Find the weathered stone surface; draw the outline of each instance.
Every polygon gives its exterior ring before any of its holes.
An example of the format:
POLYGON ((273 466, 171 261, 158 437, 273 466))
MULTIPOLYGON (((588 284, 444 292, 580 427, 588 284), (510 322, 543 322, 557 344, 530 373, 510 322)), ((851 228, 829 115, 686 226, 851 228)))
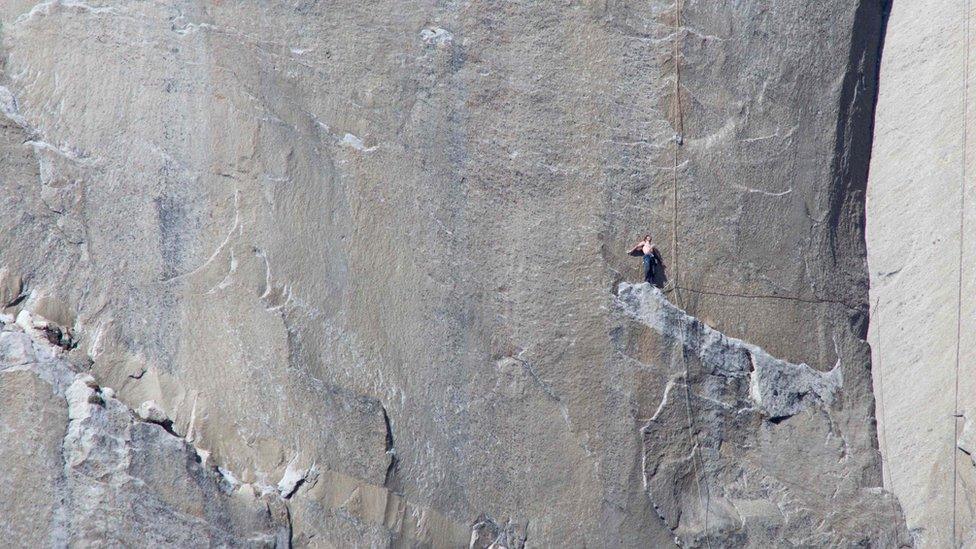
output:
POLYGON ((113 397, 110 389, 99 387, 92 375, 74 372, 62 350, 48 341, 41 329, 48 324, 22 311, 17 325, 3 323, 0 333, 0 348, 8 349, 11 342, 28 347, 34 361, 26 363, 7 353, 0 355, 0 467, 0 531, 8 545, 25 547, 102 546, 205 547, 217 546, 288 547, 290 532, 286 508, 276 496, 262 499, 222 482, 218 473, 202 464, 194 448, 156 423, 140 421, 131 409, 113 397), (32 338, 21 330, 25 326, 36 335, 32 338))
POLYGON ((724 546, 772 547, 781 544, 796 546, 856 546, 907 547, 912 543, 896 499, 890 494, 864 483, 864 462, 852 456, 839 420, 847 413, 837 396, 844 390, 841 363, 828 373, 777 359, 758 347, 719 333, 671 304, 661 292, 647 284, 620 284, 616 310, 654 329, 657 360, 646 368, 668 379, 656 409, 637 411, 650 417, 642 429, 644 486, 656 511, 686 547, 724 546))
POLYGON ((909 525, 922 547, 976 546, 976 470, 966 436, 976 418, 976 295, 976 165, 971 143, 974 134, 973 79, 976 69, 966 3, 937 0, 893 2, 884 49, 867 206, 867 231, 872 310, 869 339, 872 346, 881 448, 884 459, 885 486, 901 499, 909 525))
MULTIPOLYGON (((650 507, 643 485, 646 451, 641 431, 668 381, 657 360, 620 351, 651 329, 613 314, 611 291, 634 267, 622 249, 650 225, 680 288, 670 296, 690 313, 787 361, 827 372, 840 361, 842 378, 832 433, 842 433, 858 489, 880 485, 867 348, 863 342, 867 310, 862 211, 881 9, 874 1, 578 1, 482 3, 265 1, 259 2, 17 0, 1 3, 0 161, 0 261, 9 311, 43 311, 94 359, 91 374, 133 410, 149 400, 240 489, 287 497, 298 545, 527 543, 545 546, 667 547, 675 535, 650 507)), ((822 420, 795 415, 783 423, 816 431, 822 420)), ((810 397, 795 395, 773 404, 787 413, 810 397)))
MULTIPOLYGON (((5 542, 25 547, 38 547, 56 545, 64 540, 64 527, 62 523, 66 518, 59 507, 64 488, 62 452, 61 447, 68 421, 66 403, 44 382, 28 369, 10 368, 5 355, 0 372, 0 480, 0 534, 5 542)), ((27 337, 23 335, 0 331, 0 343, 9 341, 15 336, 27 337)))

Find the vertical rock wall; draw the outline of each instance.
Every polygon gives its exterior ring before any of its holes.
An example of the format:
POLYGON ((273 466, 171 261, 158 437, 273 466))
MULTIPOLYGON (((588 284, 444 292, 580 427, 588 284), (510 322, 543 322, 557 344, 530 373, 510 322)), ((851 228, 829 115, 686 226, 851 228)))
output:
MULTIPOLYGON (((866 331, 867 281, 864 259, 863 198, 881 23, 879 2, 867 0, 760 2, 721 1, 390 2, 22 0, 0 3, 2 30, 0 206, 0 291, 10 313, 27 309, 73 331, 81 350, 94 358, 91 374, 133 409, 153 400, 172 421, 173 432, 191 440, 244 483, 288 491, 295 543, 456 544, 504 538, 509 545, 667 546, 676 532, 649 507, 643 429, 661 400, 671 373, 659 345, 624 354, 620 344, 647 331, 611 317, 611 292, 637 268, 623 252, 639 233, 654 232, 678 287, 670 297, 703 321, 788 361, 826 371, 838 365, 845 383, 832 407, 830 436, 844 439, 846 475, 855 489, 880 486, 866 331)), ((704 535, 734 540, 738 521, 730 520, 704 535)), ((794 465, 816 479, 817 466, 794 465)))
POLYGON ((881 447, 884 458, 885 485, 902 500, 908 521, 923 547, 940 547, 976 544, 976 463, 972 458, 976 443, 976 276, 976 192, 972 146, 974 112, 972 90, 974 67, 969 2, 924 0, 893 3, 884 49, 868 197, 868 254, 871 277, 871 332, 881 447))

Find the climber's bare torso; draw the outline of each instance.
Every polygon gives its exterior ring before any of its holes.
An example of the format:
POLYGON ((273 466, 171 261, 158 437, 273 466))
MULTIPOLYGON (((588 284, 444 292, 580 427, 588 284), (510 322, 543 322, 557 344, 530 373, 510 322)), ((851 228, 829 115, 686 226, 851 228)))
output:
POLYGON ((645 235, 643 239, 634 246, 628 253, 628 255, 635 256, 642 256, 643 269, 645 282, 661 287, 661 276, 664 273, 659 271, 665 268, 659 252, 652 242, 650 235, 645 235))
POLYGON ((649 238, 646 238, 635 245, 631 250, 630 254, 633 255, 636 251, 640 251, 644 256, 651 256, 656 258, 660 258, 660 255, 655 246, 654 246, 649 238))

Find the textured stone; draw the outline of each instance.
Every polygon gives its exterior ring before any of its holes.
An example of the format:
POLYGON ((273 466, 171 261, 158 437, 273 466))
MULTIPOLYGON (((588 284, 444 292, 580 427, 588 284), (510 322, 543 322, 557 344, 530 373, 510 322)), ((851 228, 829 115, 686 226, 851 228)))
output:
POLYGON ((976 270, 976 165, 971 147, 974 124, 972 85, 976 67, 972 53, 972 33, 966 3, 938 0, 922 0, 910 2, 893 2, 885 42, 867 201, 867 234, 872 310, 869 338, 873 351, 874 383, 878 404, 880 445, 884 460, 885 486, 901 499, 908 522, 921 547, 975 546, 976 542, 976 471, 964 437, 976 415, 976 270))
POLYGON ((7 368, 29 364, 35 360, 35 357, 31 343, 30 337, 22 332, 4 331, 0 333, 0 362, 7 368))
POLYGON ((759 347, 719 333, 671 304, 662 293, 648 284, 634 285, 621 284, 615 306, 621 313, 650 327, 657 333, 658 365, 648 366, 669 378, 658 405, 642 429, 644 486, 656 511, 685 547, 723 546, 771 547, 783 543, 795 546, 859 546, 904 547, 912 543, 896 499, 879 488, 863 485, 864 466, 850 456, 844 432, 837 428, 845 411, 836 397, 844 390, 840 365, 830 372, 821 373, 804 364, 796 365, 774 358, 759 347))
MULTIPOLYGON (((0 371, 0 492, 0 536, 9 543, 24 547, 55 546, 65 541, 65 515, 59 505, 64 492, 64 471, 62 463, 62 444, 68 421, 65 400, 55 394, 50 385, 42 381, 30 370, 0 371)), ((4 331, 0 337, 9 335, 4 331)))
POLYGON ((70 468, 68 486, 70 516, 73 524, 70 541, 79 544, 102 542, 131 546, 144 544, 180 547, 230 546, 287 546, 289 532, 285 510, 280 502, 265 503, 247 494, 225 494, 213 473, 202 467, 186 444, 156 424, 132 421, 130 410, 115 399, 99 399, 96 390, 76 381, 73 387, 89 390, 88 397, 81 401, 89 410, 73 419, 65 441, 65 458, 70 468))
POLYGON ((799 412, 809 400, 816 400, 828 405, 834 402, 835 396, 842 386, 842 372, 838 363, 830 372, 822 373, 804 364, 796 365, 773 357, 757 346, 724 335, 670 304, 662 293, 622 282, 618 290, 617 298, 628 314, 647 324, 680 346, 682 353, 694 353, 707 369, 724 377, 748 379, 748 396, 762 413, 772 421, 784 419, 799 412))
POLYGON ((161 424, 167 422, 168 418, 165 412, 153 401, 147 401, 142 403, 136 411, 136 413, 142 420, 154 423, 161 424))
MULTIPOLYGON (((0 457, 4 466, 0 471, 0 532, 8 542, 20 546, 142 546, 179 547, 246 546, 288 547, 290 532, 286 508, 276 497, 262 499, 226 489, 215 472, 203 466, 192 448, 158 424, 141 421, 106 388, 100 388, 91 375, 74 372, 63 351, 44 337, 41 323, 29 326, 39 336, 28 342, 35 354, 45 359, 25 365, 9 362, 6 354, 0 364, 0 457)), ((13 325, 3 324, 0 339, 29 338, 23 332, 9 332, 13 325)), ((22 325, 30 317, 20 314, 22 325)))
MULTIPOLYGON (((2 22, 0 264, 24 296, 11 308, 50 316, 94 360, 89 373, 131 409, 153 400, 236 491, 270 495, 287 491, 297 545, 471 544, 471 538, 548 546, 667 547, 675 535, 647 503, 643 428, 665 390, 669 369, 656 359, 670 344, 623 352, 652 329, 613 313, 612 290, 637 268, 623 252, 637 234, 652 229, 679 288, 669 298, 723 333, 752 343, 787 362, 826 372, 841 363, 833 433, 842 433, 857 489, 880 485, 867 346, 863 203, 881 10, 874 1, 576 1, 481 3, 386 0, 379 2, 219 2, 92 0, 14 0, 0 4, 2 22)), ((815 431, 823 421, 802 411, 782 423, 815 431)), ((813 396, 796 394, 770 404, 788 414, 813 396)))

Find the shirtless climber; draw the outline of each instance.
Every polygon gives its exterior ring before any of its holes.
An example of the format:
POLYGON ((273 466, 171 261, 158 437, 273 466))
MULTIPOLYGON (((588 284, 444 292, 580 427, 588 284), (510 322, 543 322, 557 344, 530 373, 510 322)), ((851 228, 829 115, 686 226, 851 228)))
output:
POLYGON ((659 265, 660 269, 666 268, 659 250, 652 243, 651 235, 646 234, 643 239, 628 252, 630 256, 642 256, 643 262, 644 278, 646 282, 653 284, 658 287, 661 287, 657 281, 661 279, 657 274, 656 269, 659 265))

